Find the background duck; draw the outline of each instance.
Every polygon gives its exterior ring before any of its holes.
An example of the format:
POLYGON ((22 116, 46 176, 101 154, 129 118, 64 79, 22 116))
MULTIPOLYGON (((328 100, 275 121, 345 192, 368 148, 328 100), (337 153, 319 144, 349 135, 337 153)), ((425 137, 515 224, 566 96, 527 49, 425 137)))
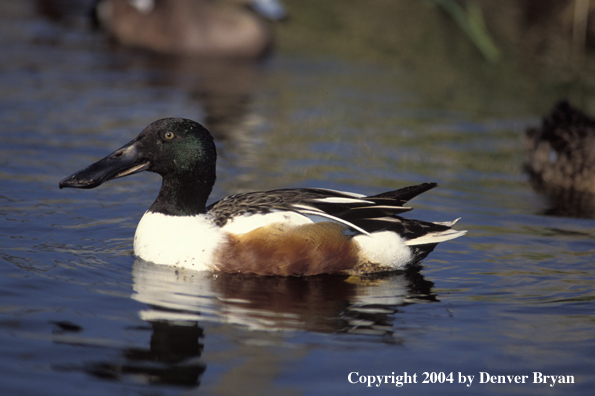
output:
POLYGON ((550 186, 586 192, 595 193, 595 120, 573 107, 568 101, 560 101, 543 120, 541 127, 528 129, 526 135, 526 145, 528 153, 527 169, 533 177, 550 186))
POLYGON ((121 44, 167 54, 211 56, 246 58, 257 58, 266 54, 272 46, 273 37, 269 23, 264 19, 277 20, 285 19, 285 10, 277 0, 220 0, 216 1, 198 0, 101 0, 97 3, 95 14, 99 25, 114 39, 121 44))
POLYGON ((594 217, 595 210, 595 120, 585 114, 574 107, 567 101, 558 102, 548 115, 544 117, 540 127, 527 129, 525 143, 527 154, 527 160, 525 167, 536 190, 549 196, 552 202, 552 208, 545 213, 550 214, 581 217, 594 217))

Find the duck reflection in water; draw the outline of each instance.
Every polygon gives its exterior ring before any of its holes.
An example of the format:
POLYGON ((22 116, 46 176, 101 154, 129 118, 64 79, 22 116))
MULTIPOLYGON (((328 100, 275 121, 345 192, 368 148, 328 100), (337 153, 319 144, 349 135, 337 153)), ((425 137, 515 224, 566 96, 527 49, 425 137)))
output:
POLYGON ((122 381, 128 379, 133 378, 137 381, 150 384, 164 384, 188 386, 196 386, 200 384, 200 379, 206 368, 206 364, 199 359, 204 347, 203 340, 203 329, 195 322, 173 322, 157 320, 148 322, 151 327, 151 340, 149 348, 126 348, 121 352, 125 362, 117 361, 87 362, 82 369, 88 374, 102 379, 122 381))
POLYGON ((137 258, 133 268, 135 299, 156 308, 140 312, 142 320, 195 320, 236 324, 253 330, 302 330, 320 332, 370 333, 374 329, 376 335, 392 335, 391 315, 398 313, 398 307, 421 301, 438 301, 431 290, 433 283, 427 280, 417 271, 401 271, 372 274, 358 277, 350 276, 324 275, 305 277, 260 276, 249 274, 231 274, 189 270, 175 267, 154 264, 137 258), (369 321, 361 321, 362 317, 371 314, 369 321))
MULTIPOLYGON (((154 264, 136 258, 133 269, 134 291, 132 298, 148 306, 138 314, 151 325, 151 343, 148 349, 137 348, 124 350, 125 364, 97 363, 87 365, 85 371, 97 377, 122 380, 128 376, 145 377, 147 382, 198 386, 207 364, 201 359, 204 346, 203 329, 215 326, 218 332, 234 332, 233 328, 243 331, 247 329, 265 345, 284 345, 283 333, 297 331, 310 331, 324 333, 342 333, 374 338, 381 342, 400 344, 404 342, 402 337, 395 333, 393 323, 402 306, 419 302, 438 302, 431 290, 433 283, 425 280, 418 271, 377 274, 365 277, 326 276, 298 277, 281 277, 201 272, 154 264)), ((281 364, 287 357, 276 356, 281 364)))
MULTIPOLYGON (((327 275, 304 277, 284 277, 218 273, 180 269, 172 266, 157 265, 137 258, 133 266, 133 299, 147 305, 138 315, 151 326, 134 331, 151 331, 151 340, 148 348, 136 347, 123 349, 117 361, 98 361, 84 363, 83 372, 105 380, 128 381, 198 387, 208 366, 202 356, 210 332, 228 337, 244 339, 247 344, 256 345, 257 350, 247 353, 248 359, 233 373, 265 364, 279 367, 302 356, 301 349, 294 351, 285 335, 298 331, 343 334, 399 345, 407 342, 402 334, 396 333, 394 324, 404 306, 422 302, 439 302, 432 290, 433 284, 417 271, 380 273, 358 277, 327 275), (262 349, 269 346, 278 351, 278 346, 288 346, 290 353, 278 354, 262 349)), ((262 376, 273 381, 276 371, 263 370, 262 376)))

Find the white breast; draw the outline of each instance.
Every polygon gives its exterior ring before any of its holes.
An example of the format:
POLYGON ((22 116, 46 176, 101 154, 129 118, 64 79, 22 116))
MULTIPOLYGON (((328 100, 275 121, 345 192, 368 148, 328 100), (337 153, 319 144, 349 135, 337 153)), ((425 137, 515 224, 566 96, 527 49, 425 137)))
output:
POLYGON ((146 212, 139 223, 134 237, 134 249, 135 255, 145 260, 160 264, 176 265, 197 270, 212 270, 214 249, 222 243, 225 237, 221 229, 214 224, 207 215, 185 216, 171 216, 158 213, 146 212))

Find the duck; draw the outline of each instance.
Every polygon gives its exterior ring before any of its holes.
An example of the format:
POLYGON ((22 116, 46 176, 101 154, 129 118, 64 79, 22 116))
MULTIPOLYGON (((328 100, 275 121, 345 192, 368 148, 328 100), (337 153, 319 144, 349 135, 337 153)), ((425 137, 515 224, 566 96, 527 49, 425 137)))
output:
POLYGON ((543 118, 541 126, 528 128, 525 135, 525 146, 527 153, 525 168, 534 182, 551 190, 570 190, 582 193, 595 194, 595 120, 576 108, 567 99, 556 103, 548 115, 543 118))
POLYGON ((451 229, 459 219, 447 222, 430 222, 405 218, 398 215, 413 209, 403 205, 411 199, 436 187, 437 183, 424 183, 374 195, 367 195, 321 188, 290 188, 256 192, 240 193, 226 197, 207 206, 216 178, 217 151, 213 137, 207 129, 197 122, 182 118, 164 118, 151 123, 134 139, 109 155, 60 181, 59 188, 92 189, 110 180, 148 171, 162 176, 162 184, 156 199, 142 217, 134 234, 134 254, 145 261, 201 271, 279 276, 307 276, 325 274, 359 275, 419 268, 421 260, 427 256, 438 243, 462 236, 467 232, 451 229))
POLYGON ((98 0, 94 10, 94 20, 111 38, 125 46, 146 49, 156 53, 185 56, 189 55, 251 59, 260 58, 268 53, 272 47, 273 37, 268 21, 279 21, 286 18, 286 13, 282 4, 277 0, 220 0, 216 1, 200 0, 98 0))

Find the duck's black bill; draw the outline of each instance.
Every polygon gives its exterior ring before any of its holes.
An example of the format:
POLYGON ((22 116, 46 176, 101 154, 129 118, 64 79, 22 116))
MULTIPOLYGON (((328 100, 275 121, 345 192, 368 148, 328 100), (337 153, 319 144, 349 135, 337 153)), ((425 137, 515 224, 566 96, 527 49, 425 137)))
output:
POLYGON ((138 148, 135 140, 117 150, 113 153, 102 159, 64 179, 59 182, 59 187, 63 188, 67 187, 89 189, 94 188, 110 180, 130 175, 144 171, 149 168, 149 162, 140 158, 138 148))

